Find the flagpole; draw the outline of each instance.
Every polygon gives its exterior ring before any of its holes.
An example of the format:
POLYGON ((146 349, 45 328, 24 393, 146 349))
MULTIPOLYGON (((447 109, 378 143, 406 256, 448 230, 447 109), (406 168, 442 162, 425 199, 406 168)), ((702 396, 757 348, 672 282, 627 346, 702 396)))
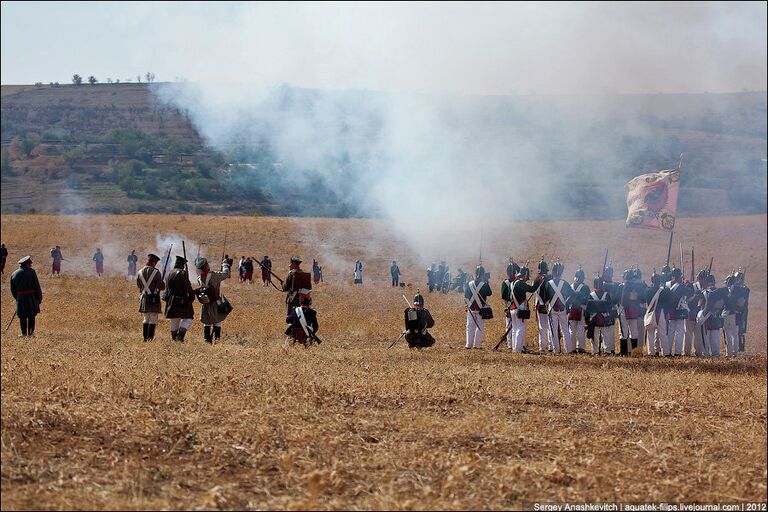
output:
POLYGON ((666 266, 670 266, 669 265, 671 254, 672 243, 674 231, 670 231, 670 234, 668 247, 668 251, 666 259, 666 266))

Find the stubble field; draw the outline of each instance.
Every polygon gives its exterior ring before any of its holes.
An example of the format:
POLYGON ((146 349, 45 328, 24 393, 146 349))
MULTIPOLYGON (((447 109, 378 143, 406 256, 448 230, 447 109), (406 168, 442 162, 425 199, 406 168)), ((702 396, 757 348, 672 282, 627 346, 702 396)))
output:
MULTIPOLYGON (((2 215, 2 240, 11 252, 2 286, 2 329, 14 312, 7 279, 21 255, 32 254, 45 293, 35 339, 18 339, 16 324, 2 336, 2 509, 242 509, 505 509, 530 506, 535 501, 707 502, 766 501, 766 216, 678 220, 686 254, 694 243, 698 268, 715 256, 714 271, 720 285, 726 272, 743 265, 752 293, 747 353, 728 361, 515 354, 489 350, 504 330, 499 288, 508 255, 533 266, 540 256, 562 258, 569 279, 580 262, 589 276, 598 269, 607 246, 617 269, 637 262, 647 275, 664 261, 667 237, 660 233, 626 230, 621 221, 497 224, 484 230, 483 260, 492 275, 494 319, 486 324, 485 351, 464 351, 464 308, 459 294, 424 294, 435 321, 436 347, 420 351, 386 347, 402 330, 403 292, 410 300, 424 281, 426 265, 444 258, 452 268, 473 269, 478 259, 478 232, 460 227, 417 253, 385 221, 186 216, 58 217, 2 215), (314 256, 324 267, 325 282, 312 291, 324 344, 308 349, 283 347, 285 320, 283 296, 271 288, 226 281, 222 289, 236 308, 224 324, 222 342, 212 347, 202 342, 202 326, 196 318, 184 344, 171 343, 166 320, 161 320, 154 343, 142 343, 137 287, 125 278, 127 253, 160 252, 155 238, 184 238, 193 252, 200 243, 205 256, 220 256, 225 230, 229 255, 271 256, 277 275, 285 274, 290 255, 301 255, 308 269, 314 256), (51 278, 49 249, 58 243, 66 256, 62 278, 51 278), (97 246, 105 249, 107 277, 96 279, 90 258, 97 246), (396 258, 410 287, 391 289, 388 268, 396 258), (352 286, 353 262, 364 260, 364 285, 352 286)), ((527 346, 535 347, 533 321, 529 323, 527 346)), ((672 261, 680 260, 676 234, 672 261)))

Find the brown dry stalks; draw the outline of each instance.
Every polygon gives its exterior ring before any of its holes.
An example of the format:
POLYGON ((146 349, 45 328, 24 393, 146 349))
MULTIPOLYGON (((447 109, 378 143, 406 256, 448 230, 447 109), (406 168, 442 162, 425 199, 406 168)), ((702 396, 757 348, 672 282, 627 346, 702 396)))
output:
MULTIPOLYGON (((316 243, 346 262, 361 256, 367 263, 362 287, 351 286, 351 267, 326 263, 326 283, 313 292, 324 344, 309 349, 283 348, 284 306, 276 291, 227 281, 223 289, 236 308, 225 324, 222 344, 206 346, 197 319, 185 345, 171 344, 164 319, 153 343, 142 343, 136 286, 116 274, 100 280, 91 276, 87 259, 99 238, 89 226, 98 224, 117 234, 127 250, 153 248, 154 232, 176 230, 201 242, 223 218, 106 217, 74 219, 2 216, 3 240, 15 254, 33 253, 45 293, 36 339, 17 339, 15 326, 2 337, 2 509, 47 509, 510 509, 538 500, 638 501, 766 501, 765 217, 680 220, 703 255, 713 251, 716 269, 745 265, 753 292, 748 354, 729 361, 512 354, 488 349, 502 331, 500 318, 490 321, 484 351, 463 351, 464 315, 459 295, 424 294, 436 321, 437 346, 425 351, 385 347, 401 330, 403 300, 388 284, 388 263, 396 256, 408 282, 422 283, 424 271, 414 253, 393 254, 398 240, 387 232, 373 246, 365 245, 370 232, 386 231, 382 222, 363 221, 227 218, 232 254, 269 253, 282 275, 287 255, 300 254, 311 262, 316 243), (53 279, 47 275, 47 249, 65 239, 74 262, 64 272, 89 274, 53 279), (142 225, 152 225, 151 236, 142 235, 142 225)), ((529 244, 525 250, 531 261, 544 251, 556 252, 553 236, 579 228, 581 236, 600 231, 595 247, 627 233, 610 223, 512 225, 529 244)), ((497 290, 506 250, 501 226, 486 251, 497 290)), ((6 280, 2 287, 2 317, 5 325, 13 311, 6 280)), ((633 254, 646 269, 660 250, 657 246, 633 254)), ((571 271, 589 257, 587 247, 567 261, 571 271)), ((534 328, 529 328, 527 346, 535 347, 534 328)), ((499 298, 493 296, 496 313, 500 316, 499 298)), ((411 300, 416 285, 405 292, 411 300)))

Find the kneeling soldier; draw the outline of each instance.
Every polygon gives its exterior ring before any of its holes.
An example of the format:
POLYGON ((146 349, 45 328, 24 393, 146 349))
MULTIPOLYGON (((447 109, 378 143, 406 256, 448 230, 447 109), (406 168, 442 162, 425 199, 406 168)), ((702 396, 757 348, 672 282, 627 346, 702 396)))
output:
POLYGON ((405 327, 406 331, 405 338, 408 344, 409 348, 425 348, 434 345, 436 339, 426 330, 434 326, 434 321, 429 311, 424 306, 424 299, 417 289, 417 294, 413 300, 413 308, 407 308, 405 311, 405 327))
POLYGON ((156 264, 161 260, 156 254, 149 254, 146 265, 140 270, 137 276, 136 283, 141 292, 139 312, 144 314, 143 331, 143 338, 145 342, 154 339, 155 330, 161 308, 161 299, 160 292, 165 288, 160 271, 156 268, 156 264))
POLYGON ((299 343, 307 347, 312 339, 319 343, 321 342, 316 336, 319 326, 317 319, 317 314, 315 310, 311 308, 311 297, 308 295, 303 295, 300 300, 300 305, 292 309, 287 316, 286 321, 289 325, 285 332, 295 343, 299 343))

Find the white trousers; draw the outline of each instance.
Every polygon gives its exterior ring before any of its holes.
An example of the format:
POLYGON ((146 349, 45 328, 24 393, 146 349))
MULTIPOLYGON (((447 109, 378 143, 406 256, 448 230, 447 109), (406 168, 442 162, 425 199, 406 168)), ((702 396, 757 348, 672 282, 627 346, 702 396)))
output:
POLYGON ((600 327, 596 326, 594 329, 594 336, 592 340, 592 354, 598 354, 602 338, 603 349, 604 353, 615 351, 615 326, 608 326, 600 327))
POLYGON ((517 314, 518 310, 514 309, 512 318, 514 327, 513 326, 514 336, 514 346, 513 350, 516 352, 522 352, 524 348, 525 344, 526 328, 526 320, 524 319, 518 318, 517 314))
POLYGON ((481 348, 484 326, 484 321, 481 317, 479 312, 471 310, 467 312, 466 337, 466 348, 481 348))
POLYGON ((577 349, 585 350, 585 327, 583 321, 568 320, 569 328, 571 339, 577 349))
POLYGON ((720 354, 720 329, 712 330, 708 330, 704 327, 704 338, 705 352, 708 352, 712 358, 719 358, 720 354))
POLYGON ((738 327, 736 323, 736 315, 735 314, 730 314, 724 317, 724 327, 726 346, 726 356, 731 357, 735 356, 738 352, 738 327))
POLYGON ((641 318, 636 318, 632 319, 623 319, 623 321, 627 331, 628 337, 623 339, 633 339, 642 340, 643 336, 643 332, 640 328, 641 322, 641 318))
POLYGON ((619 339, 629 339, 630 337, 629 326, 626 317, 624 309, 620 308, 619 318, 617 320, 619 327, 619 339))
POLYGON ((176 331, 183 329, 184 331, 188 330, 192 323, 192 319, 170 318, 170 328, 171 332, 176 331))
POLYGON ((560 352, 558 331, 558 327, 563 337, 563 349, 565 353, 571 353, 574 349, 568 325, 567 313, 565 310, 559 311, 551 310, 550 315, 552 327, 552 339, 553 349, 556 354, 560 352))
POLYGON ((662 313, 658 315, 658 326, 647 326, 646 330, 648 338, 648 355, 656 355, 660 352, 665 356, 671 354, 671 347, 667 333, 667 320, 665 315, 662 313))
POLYGON ((514 326, 514 312, 512 312, 510 317, 505 317, 505 330, 507 333, 506 337, 507 343, 508 348, 512 349, 514 346, 515 327, 514 326))
POLYGON ((703 351, 701 331, 700 327, 696 325, 696 322, 688 319, 685 322, 685 331, 683 353, 685 355, 695 355, 700 357, 704 356, 703 351))
POLYGON ((155 325, 158 323, 158 319, 159 313, 155 313, 149 312, 143 314, 144 318, 144 324, 150 324, 155 325))
POLYGON ((549 321, 549 315, 547 314, 537 313, 538 323, 538 334, 539 350, 546 353, 550 340, 552 340, 552 332, 549 321))
POLYGON ((681 319, 679 320, 668 320, 668 330, 667 334, 670 346, 674 348, 674 355, 681 355, 683 349, 685 333, 685 319, 681 319))

